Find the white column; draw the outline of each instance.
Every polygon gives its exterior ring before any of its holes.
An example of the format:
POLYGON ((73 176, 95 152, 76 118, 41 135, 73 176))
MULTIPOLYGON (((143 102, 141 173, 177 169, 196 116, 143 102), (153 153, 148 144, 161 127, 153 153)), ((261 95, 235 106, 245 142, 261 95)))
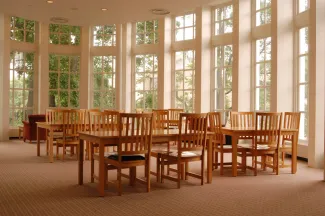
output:
POLYGON ((171 86, 171 48, 172 28, 171 19, 170 15, 165 17, 158 20, 159 27, 158 31, 159 37, 159 42, 158 65, 158 109, 166 109, 171 108, 171 93, 172 95, 171 86))
MULTIPOLYGON (((309 51, 310 55, 309 66, 310 71, 309 90, 309 126, 308 149, 308 166, 320 168, 324 166, 324 98, 324 75, 325 67, 324 63, 325 55, 325 26, 324 22, 325 18, 325 0, 310 0, 310 21, 309 36, 310 46, 309 51)), ((325 179, 325 172, 324 177, 325 179)))
POLYGON ((82 29, 81 34, 82 32, 81 39, 81 46, 80 67, 80 73, 79 94, 79 107, 82 109, 86 109, 88 108, 89 100, 89 96, 88 92, 90 92, 89 85, 90 75, 89 77, 90 65, 90 46, 92 43, 90 33, 91 35, 90 27, 85 25, 82 29))
POLYGON ((122 98, 123 91, 121 90, 123 89, 122 86, 122 58, 123 54, 122 45, 122 26, 123 25, 120 24, 116 25, 116 46, 117 50, 116 55, 116 78, 115 76, 116 82, 115 86, 116 88, 116 109, 123 109, 122 98))
POLYGON ((38 67, 39 71, 38 70, 39 77, 38 75, 39 87, 39 104, 38 102, 39 109, 38 109, 40 113, 45 113, 46 108, 50 107, 49 106, 49 25, 46 23, 39 23, 39 41, 38 58, 39 56, 38 63, 39 63, 38 67))
POLYGON ((195 112, 200 113, 205 113, 210 111, 210 100, 211 88, 210 84, 211 68, 211 47, 210 43, 211 35, 211 8, 207 6, 206 7, 198 8, 196 11, 196 36, 195 59, 195 112))
POLYGON ((294 31, 293 24, 293 0, 272 0, 272 4, 271 8, 272 12, 271 25, 271 33, 272 39, 271 50, 271 78, 272 82, 271 87, 271 111, 278 112, 293 111, 293 91, 294 87, 293 70, 294 61, 293 48, 294 31))
POLYGON ((132 25, 131 23, 127 23, 122 25, 122 71, 121 75, 122 85, 122 89, 123 89, 121 97, 122 101, 121 103, 122 105, 122 109, 123 109, 127 112, 131 112, 131 96, 132 92, 133 92, 131 87, 132 71, 132 66, 131 43, 132 39, 131 38, 132 25))
POLYGON ((251 103, 251 69, 252 65, 251 56, 251 40, 252 42, 251 33, 251 0, 234 0, 233 11, 233 74, 232 79, 233 86, 232 105, 232 110, 237 111, 248 111, 252 110, 251 103))
POLYGON ((6 15, 0 13, 0 108, 0 141, 5 141, 9 140, 9 85, 9 81, 10 51, 10 46, 9 48, 10 40, 10 17, 6 15))

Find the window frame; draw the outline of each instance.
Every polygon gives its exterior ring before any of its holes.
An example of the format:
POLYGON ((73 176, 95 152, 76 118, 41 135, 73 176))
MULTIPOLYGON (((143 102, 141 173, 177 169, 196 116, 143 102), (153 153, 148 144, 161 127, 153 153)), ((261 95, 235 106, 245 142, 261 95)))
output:
POLYGON ((117 85, 116 78, 116 56, 114 55, 94 55, 96 56, 91 56, 93 64, 92 65, 92 71, 90 80, 91 84, 90 99, 90 107, 94 108, 105 109, 116 109, 117 107, 117 100, 116 96, 117 94, 116 83, 117 85), (94 106, 94 96, 95 92, 101 93, 99 94, 102 95, 106 93, 110 95, 114 95, 113 103, 113 107, 103 106, 104 97, 100 96, 100 107, 94 106), (112 75, 112 89, 109 89, 109 87, 104 88, 104 80, 102 76, 100 89, 94 89, 94 75, 112 75), (94 66, 95 62, 94 59, 95 57, 99 57, 101 58, 101 62, 102 68, 101 72, 95 72, 95 68, 94 66), (104 61, 105 61, 104 57, 111 58, 111 62, 107 60, 107 63, 112 65, 112 71, 110 72, 105 72, 104 69, 104 61))
MULTIPOLYGON (((57 93, 58 100, 60 100, 60 93, 63 92, 67 92, 68 94, 68 105, 65 107, 66 106, 61 106, 61 102, 55 105, 56 108, 78 108, 80 107, 80 77, 81 77, 80 64, 81 56, 79 55, 67 55, 55 54, 49 53, 49 59, 51 58, 50 55, 53 55, 59 58, 57 59, 58 63, 58 66, 57 71, 52 70, 51 71, 49 66, 49 77, 48 82, 50 82, 50 74, 53 73, 57 74, 57 87, 56 89, 52 88, 51 87, 49 83, 48 95, 50 98, 51 94, 51 90, 52 92, 56 91, 57 93), (60 84, 60 75, 63 74, 67 74, 69 78, 68 79, 68 88, 66 89, 61 89, 60 84), (61 71, 60 68, 60 63, 61 57, 68 57, 69 61, 68 65, 69 69, 68 71, 61 71), (71 81, 71 76, 75 74, 75 75, 79 75, 79 77, 78 88, 74 89, 70 89, 71 81), (74 57, 79 58, 79 62, 78 71, 71 71, 71 58, 73 58, 74 57), (77 107, 71 106, 71 93, 73 92, 77 92, 78 94, 78 105, 77 107)), ((49 107, 53 107, 51 106, 50 105, 50 100, 48 106, 49 107)))
MULTIPOLYGON (((227 119, 229 119, 229 114, 232 110, 232 108, 230 109, 225 109, 225 93, 226 89, 231 90, 231 97, 232 99, 233 91, 233 80, 231 80, 231 88, 226 88, 224 79, 225 75, 225 71, 223 70, 231 68, 231 76, 233 76, 233 44, 220 44, 222 45, 213 46, 213 61, 212 74, 211 78, 213 79, 212 82, 212 101, 213 111, 220 112, 221 112, 223 117, 222 120, 223 123, 226 123, 227 119), (226 65, 224 64, 225 60, 225 47, 230 45, 232 54, 231 65, 226 65), (216 82, 217 76, 218 76, 216 72, 218 68, 222 70, 222 86, 219 88, 216 82), (216 105, 218 100, 216 99, 217 97, 217 92, 219 89, 222 93, 222 104, 222 109, 218 109, 216 105), (221 49, 222 55, 221 62, 221 66, 217 66, 216 64, 217 58, 216 50, 219 46, 221 49)), ((233 104, 233 101, 231 101, 231 104, 233 104)))
POLYGON ((194 49, 188 49, 184 50, 178 50, 173 52, 173 54, 172 59, 173 57, 172 64, 172 77, 171 75, 172 81, 172 106, 175 108, 183 108, 185 113, 186 112, 188 111, 185 109, 185 105, 184 101, 182 104, 184 105, 181 107, 177 106, 176 98, 177 92, 182 91, 183 93, 186 92, 191 91, 192 93, 192 98, 193 110, 190 112, 194 113, 195 111, 195 85, 196 87, 195 83, 196 77, 195 78, 196 70, 196 66, 195 62, 196 50, 194 49), (185 62, 184 58, 185 52, 192 51, 193 55, 193 57, 194 67, 191 69, 185 69, 185 62), (193 83, 192 84, 193 88, 191 89, 185 89, 184 87, 185 83, 184 80, 185 78, 184 73, 187 71, 193 71, 192 78, 193 83), (176 69, 176 53, 178 52, 182 52, 183 54, 183 69, 176 69), (176 86, 176 72, 183 72, 183 88, 181 89, 177 89, 176 86))
POLYGON ((146 45, 151 45, 160 43, 159 42, 159 33, 158 35, 159 27, 159 20, 157 19, 153 19, 155 20, 150 20, 135 22, 134 25, 135 30, 134 31, 135 38, 134 38, 136 47, 137 46, 146 45), (146 35, 148 34, 153 34, 154 36, 154 38, 153 43, 147 43, 146 35), (144 31, 139 33, 137 30, 138 23, 144 23, 144 31), (153 22, 153 31, 146 31, 147 29, 147 22, 153 22), (138 45, 137 38, 138 40, 138 35, 143 35, 143 43, 139 43, 138 45))
POLYGON ((135 109, 141 109, 146 110, 157 109, 158 107, 158 98, 159 78, 159 58, 157 54, 155 53, 151 53, 139 54, 141 53, 133 55, 133 59, 134 63, 133 68, 133 76, 132 74, 133 79, 132 84, 133 82, 133 92, 132 90, 133 100, 132 99, 133 107, 135 109), (145 75, 146 74, 151 74, 153 78, 153 86, 149 89, 151 90, 145 90, 145 82, 144 80, 142 87, 144 87, 140 90, 136 90, 137 86, 136 81, 137 81, 136 77, 138 73, 145 75), (151 56, 153 60, 152 71, 148 71, 144 68, 143 72, 138 72, 136 62, 137 56, 142 56, 142 57, 144 64, 143 66, 145 67, 145 60, 147 55, 151 55, 151 56), (155 101, 154 97, 152 103, 153 107, 145 107, 145 93, 150 92, 157 97, 155 101), (137 97, 136 95, 138 92, 143 94, 143 102, 142 107, 137 107, 137 97), (155 90, 154 88, 155 78, 157 83, 157 87, 155 90), (156 66, 156 72, 155 69, 155 64, 156 66))
POLYGON ((116 37, 117 33, 116 30, 117 32, 116 25, 114 24, 112 25, 103 25, 93 26, 91 27, 92 33, 92 46, 95 47, 112 47, 116 46, 116 37), (101 45, 95 45, 95 39, 96 35, 101 35, 103 37, 107 36, 111 36, 111 45, 103 45, 103 43, 105 42, 101 41, 101 45), (113 28, 113 34, 104 34, 106 33, 97 34, 93 33, 95 32, 95 28, 98 28, 96 27, 102 28, 109 27, 113 28))
POLYGON ((212 8, 212 29, 213 29, 212 33, 212 37, 220 35, 233 33, 233 27, 234 25, 233 20, 234 14, 232 14, 232 17, 225 19, 224 19, 217 21, 216 18, 216 10, 221 8, 224 9, 229 6, 233 7, 232 8, 232 12, 234 12, 234 5, 231 3, 224 3, 212 8), (227 21, 228 20, 232 20, 232 31, 230 32, 226 32, 217 34, 216 31, 216 23, 219 23, 227 21))
MULTIPOLYGON (((272 0, 270 0, 271 2, 270 6, 257 9, 257 1, 260 1, 258 0, 254 0, 252 6, 252 11, 254 11, 253 16, 252 23, 254 24, 251 26, 257 27, 268 24, 270 24, 272 19, 272 12, 271 10, 271 15, 270 22, 266 22, 262 24, 257 25, 257 14, 263 12, 264 10, 264 12, 268 10, 268 9, 272 10, 272 0)), ((266 12, 264 15, 264 20, 266 20, 266 12)), ((266 1, 268 0, 264 0, 262 1, 266 1)))
POLYGON ((15 128, 22 124, 23 123, 16 125, 12 125, 10 122, 10 118, 12 118, 14 122, 15 120, 15 110, 19 110, 22 111, 23 116, 22 117, 22 121, 27 120, 28 114, 29 116, 28 111, 32 111, 31 112, 30 114, 34 113, 36 107, 34 102, 38 100, 35 96, 36 93, 35 88, 35 83, 37 75, 35 65, 36 53, 34 52, 26 51, 28 52, 19 51, 13 50, 15 51, 11 51, 11 55, 16 55, 14 54, 21 53, 23 56, 23 64, 24 66, 22 71, 23 73, 23 87, 21 88, 15 87, 15 78, 14 80, 15 72, 15 65, 16 59, 14 58, 10 58, 9 75, 10 78, 12 73, 13 80, 12 78, 12 88, 9 84, 9 126, 11 128, 15 128), (21 107, 16 107, 14 102, 15 94, 16 91, 21 91, 22 93, 23 106, 21 107), (32 78, 33 85, 32 88, 26 88, 25 78, 25 74, 29 72, 31 72, 33 77, 32 78), (32 91, 33 100, 32 107, 27 107, 25 103, 26 97, 25 92, 27 91, 28 92, 32 91), (28 55, 29 54, 33 54, 33 61, 32 70, 30 70, 26 69, 26 55, 28 55), (10 97, 12 101, 12 103, 10 103, 10 102, 10 97))
POLYGON ((23 19, 25 18, 15 16, 11 16, 10 19, 10 39, 14 41, 18 41, 21 42, 34 44, 36 40, 36 26, 37 22, 33 20, 23 19), (22 28, 16 28, 16 18, 19 18, 24 20, 24 27, 22 28), (16 39, 16 31, 23 31, 24 35, 24 37, 23 41, 21 41, 16 39), (30 42, 26 40, 27 33, 32 33, 33 37, 33 42, 30 42), (30 30, 26 28, 27 22, 33 22, 33 30, 30 30))
POLYGON ((50 23, 48 26, 49 37, 48 42, 48 43, 53 45, 70 46, 80 46, 81 44, 81 35, 82 37, 81 27, 79 26, 68 25, 62 24, 58 24, 50 23), (74 27, 79 28, 79 34, 76 34, 76 39, 79 35, 79 43, 75 43, 74 45, 71 41, 73 39, 71 38, 72 34, 72 28, 76 28, 74 27), (68 44, 62 44, 61 41, 61 36, 63 35, 67 35, 69 39, 68 42, 69 40, 68 44), (53 35, 57 35, 58 37, 58 43, 53 43, 51 42, 52 38, 50 37, 53 35), (51 25, 57 25, 59 30, 57 31, 59 32, 51 32, 51 25), (69 33, 61 32, 62 25, 63 26, 68 26, 69 28, 69 33))
POLYGON ((253 50, 252 55, 253 53, 253 60, 254 64, 253 69, 253 82, 254 92, 253 90, 254 97, 253 110, 257 112, 261 111, 270 111, 271 107, 272 99, 272 94, 271 90, 272 82, 272 69, 270 68, 270 73, 271 75, 270 84, 268 87, 266 84, 266 75, 265 64, 268 63, 272 68, 272 37, 270 36, 262 38, 261 38, 254 40, 253 50), (271 59, 269 60, 265 60, 266 58, 266 53, 264 50, 264 60, 262 61, 257 61, 257 52, 256 54, 257 44, 258 40, 267 40, 269 37, 271 41, 271 43, 270 47, 271 51, 270 55, 271 59), (257 65, 259 64, 264 64, 264 85, 257 85, 257 75, 256 77, 257 71, 257 65), (256 95, 257 89, 264 89, 264 108, 262 109, 257 109, 257 93, 256 95), (269 89, 270 95, 270 105, 269 110, 266 109, 266 90, 269 89))
POLYGON ((175 43, 179 42, 195 40, 196 38, 196 13, 192 11, 190 12, 189 12, 175 16, 173 17, 172 24, 172 41, 175 43), (192 14, 193 14, 193 24, 195 25, 185 27, 185 16, 192 14), (192 34, 193 38, 191 39, 185 39, 185 28, 193 28, 193 32, 192 34), (184 17, 183 19, 184 23, 184 27, 182 27, 176 28, 176 18, 178 17, 184 17), (184 29, 183 40, 176 40, 176 31, 180 29, 184 29))

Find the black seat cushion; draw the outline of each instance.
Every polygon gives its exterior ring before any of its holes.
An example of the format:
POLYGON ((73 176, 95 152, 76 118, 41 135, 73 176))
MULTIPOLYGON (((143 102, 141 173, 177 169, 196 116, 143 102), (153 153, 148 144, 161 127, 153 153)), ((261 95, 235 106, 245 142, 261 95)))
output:
MULTIPOLYGON (((126 155, 122 156, 122 161, 130 161, 141 160, 145 160, 145 157, 141 155, 126 155)), ((109 155, 107 158, 114 160, 118 160, 118 155, 116 154, 114 155, 109 155)))

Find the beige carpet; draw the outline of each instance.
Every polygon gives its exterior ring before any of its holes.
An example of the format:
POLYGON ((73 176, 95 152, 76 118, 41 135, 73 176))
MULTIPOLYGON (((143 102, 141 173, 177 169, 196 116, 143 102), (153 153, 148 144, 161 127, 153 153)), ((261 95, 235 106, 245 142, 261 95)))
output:
MULTIPOLYGON (((97 197, 96 184, 89 184, 89 162, 85 161, 85 186, 77 186, 77 160, 69 159, 64 162, 60 161, 50 164, 44 154, 44 143, 41 148, 42 157, 36 157, 36 144, 28 144, 15 140, 5 143, 0 143, 0 215, 99 215, 222 215, 277 215, 281 216, 290 215, 325 215, 325 206, 324 202, 325 192, 325 183, 321 181, 323 177, 323 170, 308 168, 306 162, 299 162, 297 175, 291 175, 289 169, 281 169, 281 173, 278 177, 270 172, 259 172, 257 177, 252 176, 252 172, 248 171, 246 175, 242 174, 236 178, 230 177, 230 170, 221 178, 217 169, 213 174, 213 183, 200 186, 198 180, 194 179, 182 183, 181 189, 176 189, 176 184, 167 180, 164 184, 156 183, 152 176, 152 192, 146 194, 144 185, 136 185, 136 187, 129 187, 126 178, 124 182, 124 193, 121 197, 117 196, 112 186, 107 192, 107 196, 103 198, 97 197)), ((112 171, 108 174, 110 179, 115 179, 116 173, 112 171)))

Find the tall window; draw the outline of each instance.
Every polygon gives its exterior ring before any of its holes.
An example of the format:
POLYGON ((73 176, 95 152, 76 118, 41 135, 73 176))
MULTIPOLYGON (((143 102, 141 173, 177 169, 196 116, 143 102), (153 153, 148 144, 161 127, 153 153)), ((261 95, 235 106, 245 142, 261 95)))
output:
POLYGON ((116 108, 116 93, 115 89, 116 63, 116 56, 94 56, 93 59, 94 64, 93 65, 93 101, 92 105, 94 108, 109 109, 116 108))
POLYGON ((34 72, 34 53, 16 52, 11 52, 10 73, 10 83, 9 108, 10 106, 9 120, 10 126, 15 127, 22 124, 22 120, 25 120, 28 116, 28 115, 33 113, 33 94, 34 72))
POLYGON ((145 55, 136 55, 135 82, 135 108, 148 109, 157 109, 157 98, 158 76, 158 59, 156 55, 152 54, 145 55))
POLYGON ((93 46, 115 46, 116 44, 116 26, 114 25, 106 25, 102 26, 95 26, 93 29, 93 46))
POLYGON ((229 111, 231 111, 232 107, 232 59, 233 61, 232 45, 221 46, 215 47, 215 87, 214 92, 215 102, 214 107, 215 111, 222 112, 224 121, 226 121, 226 116, 228 120, 229 115, 229 111))
POLYGON ((34 43, 35 39, 35 21, 27 20, 22 18, 16 17, 11 17, 10 29, 11 27, 10 36, 11 40, 17 40, 15 41, 25 42, 34 43))
POLYGON ((255 74, 255 110, 262 111, 270 111, 271 97, 271 37, 266 38, 260 39, 256 41, 256 53, 255 74))
POLYGON ((195 32, 196 16, 193 12, 192 14, 188 14, 183 16, 177 16, 175 19, 175 41, 177 41, 190 40, 195 38, 195 32))
POLYGON ((271 0, 256 0, 256 26, 258 26, 272 22, 271 21, 271 0))
POLYGON ((309 9, 309 4, 310 4, 309 0, 298 0, 298 12, 300 13, 305 11, 309 9))
POLYGON ((140 45, 141 44, 154 44, 158 43, 158 20, 153 20, 151 21, 137 22, 136 25, 136 44, 140 45))
POLYGON ((49 41, 50 44, 71 45, 79 45, 80 43, 80 34, 81 36, 80 27, 78 26, 63 25, 57 24, 50 24, 49 27, 50 38, 49 41))
POLYGON ((49 107, 62 107, 79 108, 79 86, 80 74, 79 76, 80 68, 80 56, 65 56, 50 54, 49 57, 49 107))
POLYGON ((189 50, 187 51, 179 51, 175 53, 175 104, 176 108, 183 108, 185 112, 194 112, 195 90, 195 50, 189 50))
POLYGON ((215 16, 214 14, 215 20, 215 35, 223 34, 225 33, 229 33, 233 32, 233 8, 232 4, 227 6, 215 9, 215 16))
POLYGON ((299 31, 299 46, 298 51, 299 49, 298 62, 298 109, 301 113, 301 118, 299 135, 299 139, 307 139, 308 135, 308 99, 309 101, 308 93, 309 85, 308 87, 309 79, 308 53, 309 51, 308 44, 309 40, 308 39, 308 27, 304 27, 306 28, 301 28, 299 31))

